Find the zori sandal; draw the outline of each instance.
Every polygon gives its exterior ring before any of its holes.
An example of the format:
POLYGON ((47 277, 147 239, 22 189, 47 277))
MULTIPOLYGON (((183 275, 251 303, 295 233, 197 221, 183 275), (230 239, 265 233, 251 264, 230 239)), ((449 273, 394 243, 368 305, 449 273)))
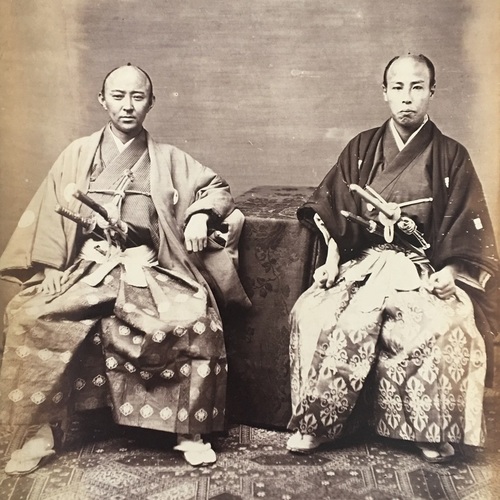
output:
POLYGON ((174 450, 181 451, 187 463, 193 466, 203 466, 210 465, 216 462, 216 455, 214 451, 211 447, 210 443, 204 443, 199 434, 194 435, 178 435, 178 444, 174 446, 174 450))
POLYGON ((289 451, 293 453, 304 454, 309 454, 313 453, 324 444, 330 441, 330 439, 326 437, 321 437, 310 435, 302 434, 298 431, 289 438, 287 442, 286 447, 289 451))
POLYGON ((450 443, 444 442, 442 443, 417 443, 417 447, 419 448, 420 455, 425 461, 429 463, 438 464, 447 463, 453 460, 455 453, 453 446, 450 443))
POLYGON ((22 446, 22 448, 13 452, 10 459, 5 468, 5 474, 13 476, 26 475, 36 470, 47 462, 50 458, 54 456, 56 452, 54 448, 54 439, 51 427, 47 424, 40 428, 37 433, 22 446))

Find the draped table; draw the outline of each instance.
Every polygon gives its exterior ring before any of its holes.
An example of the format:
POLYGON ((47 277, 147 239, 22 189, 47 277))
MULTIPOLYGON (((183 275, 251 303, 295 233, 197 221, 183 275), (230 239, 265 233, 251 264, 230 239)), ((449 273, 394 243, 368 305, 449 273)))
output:
POLYGON ((289 314, 297 298, 312 283, 312 275, 320 257, 319 238, 296 219, 296 209, 312 195, 313 187, 290 187, 262 186, 251 189, 236 199, 236 203, 246 218, 240 242, 240 275, 245 289, 253 305, 248 311, 232 311, 224 318, 229 369, 228 414, 230 421, 258 426, 285 428, 291 413, 289 365, 289 314))

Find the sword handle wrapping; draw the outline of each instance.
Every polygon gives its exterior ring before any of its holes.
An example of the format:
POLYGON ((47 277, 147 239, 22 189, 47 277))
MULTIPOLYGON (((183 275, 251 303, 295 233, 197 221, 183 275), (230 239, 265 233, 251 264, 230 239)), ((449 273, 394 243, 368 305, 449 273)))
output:
POLYGON ((76 190, 73 194, 74 197, 93 210, 106 220, 109 221, 109 215, 107 210, 103 206, 96 202, 91 198, 80 190, 76 190))
POLYGON ((348 211, 340 210, 341 215, 351 222, 354 222, 366 228, 370 233, 374 233, 377 229, 377 225, 375 221, 365 219, 354 214, 348 211))
POLYGON ((55 210, 57 213, 67 218, 80 225, 87 231, 92 231, 95 227, 95 221, 92 219, 83 217, 79 214, 71 211, 65 208, 60 205, 56 205, 55 210))

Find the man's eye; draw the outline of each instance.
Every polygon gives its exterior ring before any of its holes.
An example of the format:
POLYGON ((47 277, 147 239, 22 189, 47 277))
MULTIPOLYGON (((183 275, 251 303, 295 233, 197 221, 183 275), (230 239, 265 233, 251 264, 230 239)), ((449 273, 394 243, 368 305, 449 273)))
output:
POLYGON ((113 97, 112 98, 116 100, 122 99, 123 97, 123 95, 115 94, 111 96, 113 97))
POLYGON ((138 95, 139 96, 134 96, 134 100, 139 101, 140 101, 144 100, 144 96, 138 95))

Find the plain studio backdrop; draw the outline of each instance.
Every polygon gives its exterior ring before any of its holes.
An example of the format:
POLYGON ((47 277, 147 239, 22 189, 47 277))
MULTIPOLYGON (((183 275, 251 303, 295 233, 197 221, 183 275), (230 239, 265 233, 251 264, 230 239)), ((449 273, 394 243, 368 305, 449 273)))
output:
POLYGON ((362 130, 380 125, 389 115, 381 90, 383 68, 392 56, 410 51, 430 56, 437 68, 437 89, 429 114, 443 132, 467 146, 481 178, 496 226, 499 220, 499 48, 498 32, 500 7, 498 0, 425 0, 415 1, 331 0, 108 0, 23 1, 0 0, 0 112, 0 207, 1 215, 0 252, 4 247, 26 205, 59 153, 73 140, 99 129, 108 119, 96 100, 104 75, 114 67, 130 62, 150 72, 158 101, 144 124, 156 140, 176 145, 228 179, 235 196, 256 185, 317 185, 335 161, 348 140, 362 130))

